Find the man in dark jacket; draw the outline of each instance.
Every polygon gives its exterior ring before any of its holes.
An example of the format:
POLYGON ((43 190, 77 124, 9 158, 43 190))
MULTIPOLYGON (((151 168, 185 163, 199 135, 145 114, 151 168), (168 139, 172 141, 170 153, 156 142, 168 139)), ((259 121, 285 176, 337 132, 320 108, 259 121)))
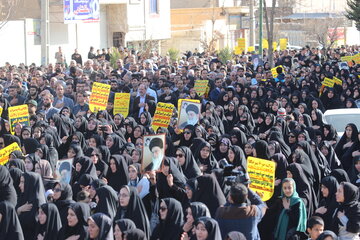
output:
POLYGON ((264 215, 266 210, 266 206, 259 196, 251 190, 247 188, 244 184, 238 183, 231 187, 228 199, 229 204, 227 204, 218 208, 215 217, 218 222, 223 238, 231 231, 237 231, 243 233, 247 239, 254 239, 252 240, 260 239, 260 237, 257 226, 261 220, 264 215), (251 205, 247 204, 248 200, 250 201, 251 205))

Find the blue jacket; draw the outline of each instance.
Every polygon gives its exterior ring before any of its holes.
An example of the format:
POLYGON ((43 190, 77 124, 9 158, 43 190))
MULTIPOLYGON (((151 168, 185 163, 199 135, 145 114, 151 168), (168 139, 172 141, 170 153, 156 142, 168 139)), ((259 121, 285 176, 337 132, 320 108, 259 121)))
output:
MULTIPOLYGON (((67 97, 63 96, 64 107, 68 107, 72 110, 73 110, 74 104, 73 100, 67 97)), ((55 96, 54 101, 53 105, 55 106, 56 105, 58 100, 60 100, 56 97, 55 96)))
POLYGON ((242 204, 238 205, 232 204, 227 204, 223 207, 219 207, 215 215, 215 218, 218 222, 222 235, 223 239, 226 239, 227 234, 232 231, 238 231, 244 234, 247 239, 256 240, 260 239, 260 237, 257 226, 261 220, 263 216, 263 210, 266 206, 265 204, 257 194, 250 190, 248 191, 248 197, 252 205, 242 204))

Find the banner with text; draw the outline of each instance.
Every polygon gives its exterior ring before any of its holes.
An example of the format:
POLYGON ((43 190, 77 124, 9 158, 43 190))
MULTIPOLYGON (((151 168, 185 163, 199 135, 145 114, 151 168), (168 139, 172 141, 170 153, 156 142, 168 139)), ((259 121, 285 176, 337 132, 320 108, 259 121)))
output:
POLYGON ((115 93, 114 103, 114 107, 113 112, 114 115, 119 113, 123 115, 125 119, 127 117, 129 113, 130 97, 130 93, 115 93))
POLYGON ((89 102, 89 107, 92 113, 93 112, 97 112, 103 110, 105 110, 107 106, 108 99, 110 92, 110 85, 96 82, 95 81, 92 87, 92 91, 89 102))
POLYGON ((15 134, 14 133, 14 129, 15 125, 19 123, 20 124, 23 126, 29 126, 29 119, 28 106, 25 104, 22 105, 10 107, 8 108, 9 114, 10 127, 11 133, 15 134))
POLYGON ((323 80, 322 85, 326 86, 327 87, 333 88, 334 86, 335 81, 332 79, 328 78, 324 78, 324 82, 323 80))
POLYGON ((17 150, 21 151, 21 149, 18 144, 18 143, 15 142, 0 150, 0 165, 4 165, 9 161, 10 155, 13 152, 17 150))
POLYGON ((196 92, 199 96, 201 96, 205 94, 208 87, 208 80, 197 80, 196 79, 194 88, 196 92))
POLYGON ((155 113, 153 119, 152 127, 156 133, 156 130, 160 127, 162 127, 167 128, 170 122, 170 120, 172 116, 174 108, 174 105, 172 104, 160 102, 157 105, 155 113))
POLYGON ((277 68, 282 68, 282 73, 286 74, 285 73, 285 70, 283 66, 281 65, 278 66, 271 69, 271 72, 273 76, 273 78, 275 78, 279 75, 277 71, 277 68))
POLYGON ((95 22, 99 22, 100 20, 100 5, 99 0, 64 0, 63 4, 64 18, 64 22, 65 24, 70 23, 74 23, 95 22))
POLYGON ((272 196, 274 192, 275 176, 275 168, 276 170, 275 162, 258 158, 252 157, 247 157, 247 170, 251 182, 249 188, 256 192, 260 196, 263 201, 269 200, 272 196))

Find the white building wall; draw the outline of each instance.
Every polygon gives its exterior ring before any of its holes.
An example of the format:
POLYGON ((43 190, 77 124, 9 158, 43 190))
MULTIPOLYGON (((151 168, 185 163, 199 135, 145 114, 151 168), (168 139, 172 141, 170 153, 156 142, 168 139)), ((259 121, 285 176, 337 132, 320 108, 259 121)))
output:
POLYGON ((9 21, 4 27, 0 29, 0 66, 4 66, 5 62, 9 62, 13 64, 25 63, 25 52, 24 29, 24 23, 23 19, 18 21, 9 21))
POLYGON ((146 38, 149 39, 158 40, 163 39, 167 39, 171 38, 171 32, 170 9, 170 1, 168 0, 158 0, 158 14, 151 14, 149 8, 149 2, 151 1, 144 1, 146 2, 145 6, 146 26, 146 38))

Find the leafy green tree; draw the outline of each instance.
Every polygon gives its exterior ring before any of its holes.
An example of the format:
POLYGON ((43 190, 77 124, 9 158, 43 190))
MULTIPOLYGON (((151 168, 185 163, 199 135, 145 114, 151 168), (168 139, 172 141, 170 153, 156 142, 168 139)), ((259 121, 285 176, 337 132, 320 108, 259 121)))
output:
POLYGON ((345 16, 350 20, 353 20, 355 23, 356 28, 360 31, 360 0, 347 0, 348 10, 347 8, 345 16))

